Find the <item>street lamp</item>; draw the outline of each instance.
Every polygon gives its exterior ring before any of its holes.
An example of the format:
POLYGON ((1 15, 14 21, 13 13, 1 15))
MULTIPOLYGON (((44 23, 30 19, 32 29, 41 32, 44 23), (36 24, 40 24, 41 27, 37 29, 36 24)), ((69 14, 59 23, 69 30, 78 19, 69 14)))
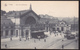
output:
POLYGON ((62 34, 62 49, 64 49, 63 41, 65 40, 63 40, 64 36, 62 34))

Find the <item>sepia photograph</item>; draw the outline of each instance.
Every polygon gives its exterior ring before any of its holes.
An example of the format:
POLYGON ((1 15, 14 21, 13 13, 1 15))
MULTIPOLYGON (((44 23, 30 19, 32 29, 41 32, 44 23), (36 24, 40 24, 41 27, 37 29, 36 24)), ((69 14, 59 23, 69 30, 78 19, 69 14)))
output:
POLYGON ((1 1, 1 49, 79 49, 79 1, 1 1))

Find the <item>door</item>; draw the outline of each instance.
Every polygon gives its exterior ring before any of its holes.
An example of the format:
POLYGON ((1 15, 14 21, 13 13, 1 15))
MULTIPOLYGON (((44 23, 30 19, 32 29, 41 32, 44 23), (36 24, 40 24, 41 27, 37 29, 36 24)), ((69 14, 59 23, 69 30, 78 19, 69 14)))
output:
POLYGON ((24 36, 28 37, 28 30, 26 30, 26 35, 24 36))
POLYGON ((8 35, 8 30, 4 31, 6 32, 6 38, 8 35))
POLYGON ((57 28, 57 31, 59 31, 59 28, 57 28))
POLYGON ((21 31, 21 33, 22 39, 24 37, 24 33, 22 29, 21 31))

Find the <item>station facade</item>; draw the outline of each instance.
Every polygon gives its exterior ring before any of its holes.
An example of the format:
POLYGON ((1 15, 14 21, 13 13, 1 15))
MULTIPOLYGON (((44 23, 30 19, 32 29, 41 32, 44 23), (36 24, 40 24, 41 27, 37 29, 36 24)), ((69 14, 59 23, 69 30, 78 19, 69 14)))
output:
POLYGON ((38 34, 35 36, 42 36, 44 33, 41 32, 48 32, 48 31, 52 32, 56 31, 61 32, 65 32, 66 30, 70 30, 71 29, 71 25, 68 24, 64 21, 63 20, 61 21, 58 20, 55 24, 54 22, 56 21, 52 21, 52 23, 49 23, 49 21, 47 21, 43 23, 41 23, 41 17, 35 13, 32 9, 31 5, 30 4, 30 9, 29 10, 19 11, 14 11, 13 13, 5 15, 5 17, 8 17, 4 19, 4 18, 0 20, 2 20, 1 25, 1 37, 18 37, 23 38, 21 37, 26 37, 30 39, 31 38, 36 34, 34 33, 38 34), (14 22, 11 21, 14 19, 14 22))

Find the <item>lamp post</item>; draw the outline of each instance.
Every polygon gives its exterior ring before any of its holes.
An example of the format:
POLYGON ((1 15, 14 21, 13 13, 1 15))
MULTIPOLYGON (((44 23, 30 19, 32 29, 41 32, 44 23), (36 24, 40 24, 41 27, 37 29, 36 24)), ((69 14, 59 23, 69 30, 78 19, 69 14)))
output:
POLYGON ((62 49, 64 49, 64 47, 63 43, 64 39, 63 40, 64 36, 63 34, 62 37, 62 49))

